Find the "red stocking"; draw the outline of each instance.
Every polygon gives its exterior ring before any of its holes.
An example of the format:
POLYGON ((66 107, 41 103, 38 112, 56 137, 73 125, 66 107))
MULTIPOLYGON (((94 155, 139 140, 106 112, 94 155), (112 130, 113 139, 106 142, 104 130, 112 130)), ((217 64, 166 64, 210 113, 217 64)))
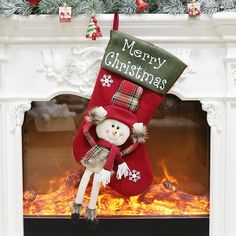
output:
MULTIPOLYGON (((159 106, 163 99, 166 93, 182 73, 186 66, 184 63, 174 56, 162 49, 136 38, 117 31, 119 22, 118 14, 115 14, 113 26, 113 31, 111 31, 111 38, 105 53, 100 71, 99 72, 91 99, 87 109, 89 112, 93 107, 100 106, 107 106, 111 104, 112 98, 117 91, 121 83, 125 79, 137 84, 143 87, 143 93, 139 101, 138 111, 135 114, 138 121, 148 125, 153 114, 159 106)), ((141 193, 150 186, 153 177, 151 168, 146 149, 144 144, 139 144, 139 146, 131 153, 123 157, 131 171, 129 176, 119 180, 113 175, 109 186, 123 195, 128 196, 137 195, 141 193)), ((83 120, 75 138, 73 148, 75 158, 79 163, 81 159, 91 147, 84 135, 82 130, 85 120, 83 120)), ((94 127, 90 130, 95 142, 97 139, 94 127)), ((118 165, 115 163, 113 170, 116 171, 118 165)), ((131 143, 131 140, 125 146, 120 149, 124 148, 131 143)))

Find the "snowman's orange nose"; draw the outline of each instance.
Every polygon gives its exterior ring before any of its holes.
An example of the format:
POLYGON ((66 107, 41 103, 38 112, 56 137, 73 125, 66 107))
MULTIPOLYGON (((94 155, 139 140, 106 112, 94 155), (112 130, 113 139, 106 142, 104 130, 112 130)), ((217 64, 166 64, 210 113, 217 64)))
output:
POLYGON ((112 131, 112 134, 115 135, 117 134, 117 131, 112 131))

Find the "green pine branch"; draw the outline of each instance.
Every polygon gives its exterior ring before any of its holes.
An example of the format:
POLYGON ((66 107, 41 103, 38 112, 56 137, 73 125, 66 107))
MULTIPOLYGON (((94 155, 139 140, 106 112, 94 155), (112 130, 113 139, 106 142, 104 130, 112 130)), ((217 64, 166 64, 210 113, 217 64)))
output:
POLYGON ((59 10, 59 7, 65 6, 64 5, 65 2, 67 5, 67 6, 72 7, 72 15, 76 16, 78 13, 81 1, 79 0, 66 0, 68 1, 62 0, 41 0, 38 6, 38 7, 40 14, 45 14, 54 15, 58 14, 59 10))
POLYGON ((117 1, 113 1, 112 9, 113 7, 113 12, 118 11, 122 14, 132 14, 137 13, 137 8, 135 0, 115 0, 117 1))
POLYGON ((149 8, 147 10, 148 12, 153 13, 157 13, 158 11, 158 6, 159 8, 158 3, 158 1, 156 0, 145 0, 145 3, 146 1, 149 5, 149 8))
POLYGON ((219 4, 216 1, 212 0, 203 0, 201 6, 201 11, 203 14, 207 14, 211 15, 217 12, 219 8, 219 4))
POLYGON ((28 1, 24 0, 23 1, 11 0, 0 0, 0 16, 3 17, 8 17, 14 14, 17 14, 25 16, 29 15, 35 12, 36 12, 36 10, 35 6, 30 5, 28 1))
POLYGON ((97 0, 83 0, 80 5, 78 12, 80 14, 86 14, 90 15, 106 13, 105 9, 105 5, 104 5, 103 1, 97 0))
POLYGON ((106 13, 110 13, 110 14, 114 12, 115 11, 113 7, 114 3, 114 0, 103 0, 105 11, 106 9, 106 13))
POLYGON ((206 14, 211 15, 217 12, 224 11, 236 11, 236 0, 225 0, 221 1, 207 0, 203 0, 201 7, 201 10, 203 14, 206 14))
POLYGON ((71 0, 67 1, 68 6, 72 7, 72 15, 75 16, 79 14, 79 10, 81 2, 81 0, 71 0))
MULTIPOLYGON (((41 0, 39 5, 30 5, 28 0, 0 0, 0 17, 6 17, 10 16, 14 14, 22 15, 26 16, 32 14, 43 14, 54 15, 58 14, 59 7, 64 5, 65 1, 67 5, 72 7, 72 15, 86 14, 91 15, 95 14, 112 13, 118 11, 122 14, 132 14, 139 13, 137 11, 136 0, 41 0)), ((149 4, 149 8, 142 13, 163 14, 182 14, 187 13, 187 5, 190 0, 143 0, 149 4)), ((202 3, 201 5, 201 13, 210 15, 220 11, 231 11, 236 12, 236 0, 197 0, 202 3)))
POLYGON ((186 13, 187 8, 183 4, 180 0, 171 0, 167 1, 160 1, 162 2, 161 5, 163 12, 163 13, 168 14, 182 14, 186 13))
POLYGON ((38 7, 39 7, 39 10, 40 14, 49 14, 51 15, 58 14, 59 10, 59 6, 63 6, 64 4, 64 0, 41 0, 38 7))
POLYGON ((231 11, 236 11, 236 0, 224 0, 222 3, 222 11, 229 11, 233 12, 231 11))

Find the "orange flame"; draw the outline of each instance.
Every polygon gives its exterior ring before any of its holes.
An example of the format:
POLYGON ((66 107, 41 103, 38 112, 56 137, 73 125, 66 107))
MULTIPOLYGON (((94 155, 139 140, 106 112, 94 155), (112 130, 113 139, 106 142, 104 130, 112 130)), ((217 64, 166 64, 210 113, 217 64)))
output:
MULTIPOLYGON (((165 177, 161 183, 155 183, 145 192, 139 196, 129 197, 123 197, 108 187, 104 188, 101 188, 100 194, 98 198, 98 216, 137 216, 150 217, 157 216, 178 216, 209 215, 209 198, 207 195, 201 196, 193 195, 183 192, 178 189, 178 182, 169 175, 165 165, 163 166, 165 177)), ((52 216, 56 217, 61 216, 69 216, 71 213, 71 206, 75 198, 77 191, 77 187, 80 180, 81 174, 80 172, 68 172, 63 179, 60 187, 56 191, 45 194, 39 194, 31 189, 24 192, 24 216, 52 216)), ((91 185, 90 185, 86 192, 84 205, 88 204, 91 185)))
POLYGON ((163 171, 165 178, 163 178, 162 183, 165 188, 171 191, 177 191, 178 187, 178 185, 179 185, 177 180, 170 175, 165 163, 163 159, 161 162, 161 163, 163 171))

